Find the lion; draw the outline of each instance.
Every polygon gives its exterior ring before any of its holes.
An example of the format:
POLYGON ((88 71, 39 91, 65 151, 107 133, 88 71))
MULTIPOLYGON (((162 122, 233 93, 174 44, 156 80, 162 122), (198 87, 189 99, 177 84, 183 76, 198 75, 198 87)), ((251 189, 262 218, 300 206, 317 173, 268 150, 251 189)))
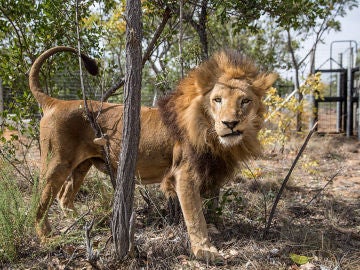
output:
MULTIPOLYGON (((176 89, 159 101, 158 108, 141 107, 141 129, 136 172, 142 184, 161 183, 161 187, 167 197, 178 197, 189 236, 192 251, 196 258, 212 261, 220 257, 217 250, 209 240, 205 218, 202 209, 202 196, 217 193, 222 185, 233 177, 237 170, 238 163, 258 155, 261 149, 257 136, 263 122, 264 105, 261 100, 264 95, 277 79, 277 74, 263 72, 250 60, 235 50, 221 50, 194 69, 180 81, 176 89)), ((77 54, 76 49, 60 46, 49 49, 38 57, 32 66, 29 76, 30 89, 44 111, 40 124, 41 163, 40 174, 43 188, 36 216, 36 230, 41 239, 48 237, 52 231, 47 216, 48 209, 57 197, 62 208, 74 209, 74 199, 88 171, 92 165, 102 171, 106 171, 102 148, 86 116, 82 100, 63 101, 48 96, 40 89, 39 72, 44 61, 57 52, 67 51, 77 54)), ((97 122, 111 150, 110 161, 112 169, 116 172, 122 132, 123 105, 94 101, 88 101, 90 113, 97 116, 97 122)), ((96 75, 97 67, 90 58, 82 54, 81 56, 89 73, 96 75)))

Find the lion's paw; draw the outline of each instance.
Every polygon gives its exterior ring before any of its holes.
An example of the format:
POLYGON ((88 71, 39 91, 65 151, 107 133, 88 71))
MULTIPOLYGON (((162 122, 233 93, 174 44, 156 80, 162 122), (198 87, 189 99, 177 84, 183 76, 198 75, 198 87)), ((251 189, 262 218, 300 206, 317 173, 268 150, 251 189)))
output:
POLYGON ((36 229, 37 235, 39 236, 41 243, 46 242, 47 238, 51 237, 52 233, 50 223, 47 221, 49 220, 44 220, 40 222, 37 222, 35 227, 36 229))
POLYGON ((193 252, 196 258, 207 262, 216 263, 220 263, 224 261, 224 258, 219 254, 217 250, 214 246, 210 246, 206 245, 206 246, 197 247, 193 247, 193 252))

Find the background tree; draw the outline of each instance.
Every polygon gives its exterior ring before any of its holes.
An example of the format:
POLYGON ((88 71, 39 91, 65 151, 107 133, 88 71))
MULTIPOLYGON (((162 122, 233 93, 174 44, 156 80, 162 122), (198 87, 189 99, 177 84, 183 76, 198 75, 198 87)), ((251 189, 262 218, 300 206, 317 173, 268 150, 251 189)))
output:
MULTIPOLYGON (((315 55, 318 44, 323 41, 323 34, 332 30, 337 31, 341 29, 338 19, 346 14, 346 11, 358 6, 358 2, 354 0, 322 1, 305 1, 289 1, 286 5, 277 7, 284 16, 276 18, 280 27, 284 29, 287 42, 287 50, 291 57, 291 66, 294 72, 294 79, 295 89, 300 89, 301 76, 305 77, 309 74, 313 73, 315 69, 315 55), (298 57, 297 51, 304 48, 300 44, 306 40, 312 40, 312 44, 303 57, 298 57), (307 71, 304 70, 308 67, 307 71)), ((297 122, 296 131, 302 131, 302 112, 297 113, 297 122)), ((302 92, 298 92, 299 104, 303 98, 302 92)))
MULTIPOLYGON (((304 39, 311 33, 316 36, 320 29, 338 29, 338 16, 343 16, 348 9, 358 4, 356 0, 318 1, 303 0, 299 1, 223 1, 205 0, 200 2, 184 1, 183 40, 183 50, 182 61, 186 70, 192 68, 209 54, 222 47, 234 47, 242 50, 256 60, 267 69, 296 69, 299 63, 302 70, 307 62, 299 59, 298 52, 304 39), (291 56, 286 29, 289 29, 294 57, 291 56)), ((46 49, 57 44, 74 46, 76 42, 75 35, 75 28, 72 21, 74 11, 73 2, 39 0, 35 4, 31 1, 5 0, 0 3, 0 45, 2 49, 0 55, 0 75, 6 88, 12 89, 11 93, 24 99, 23 93, 28 93, 26 74, 35 56, 46 49)), ((89 52, 98 59, 101 64, 102 76, 93 81, 89 79, 87 90, 91 92, 90 96, 97 97, 110 86, 122 78, 125 64, 125 21, 122 15, 125 7, 125 0, 90 0, 81 2, 80 6, 83 47, 85 52, 89 52)), ((155 94, 170 91, 175 85, 180 75, 179 49, 178 45, 179 5, 177 1, 164 0, 142 1, 144 28, 142 47, 146 48, 162 20, 164 10, 169 9, 172 15, 160 37, 157 41, 143 70, 143 79, 142 100, 143 104, 152 105, 155 94)), ((79 93, 69 88, 68 83, 77 80, 70 79, 76 71, 77 63, 69 56, 64 54, 49 62, 42 72, 45 87, 52 95, 69 98, 71 90, 75 98, 79 93), (70 74, 66 84, 53 83, 65 74, 70 74)), ((118 95, 113 96, 110 101, 122 101, 122 95, 120 90, 118 95)), ((28 94, 24 106, 30 106, 28 100, 33 98, 28 94)), ((36 111, 36 107, 26 112, 36 111)), ((301 82, 301 70, 298 77, 301 82)))

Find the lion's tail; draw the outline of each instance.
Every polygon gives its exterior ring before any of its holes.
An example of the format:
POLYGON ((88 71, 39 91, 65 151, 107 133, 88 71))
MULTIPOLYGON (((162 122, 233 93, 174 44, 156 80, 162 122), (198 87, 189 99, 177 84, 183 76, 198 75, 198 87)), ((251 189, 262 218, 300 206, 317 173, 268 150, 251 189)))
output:
MULTIPOLYGON (((58 46, 47 50, 40 55, 35 61, 32 66, 30 70, 29 77, 29 83, 30 89, 35 98, 42 107, 46 107, 46 105, 50 104, 54 99, 42 91, 40 83, 39 76, 40 69, 45 61, 51 56, 59 52, 67 51, 76 54, 79 52, 75 49, 70 47, 62 46, 58 46)), ((91 75, 98 75, 98 67, 95 60, 83 54, 80 55, 82 59, 85 67, 91 75)))

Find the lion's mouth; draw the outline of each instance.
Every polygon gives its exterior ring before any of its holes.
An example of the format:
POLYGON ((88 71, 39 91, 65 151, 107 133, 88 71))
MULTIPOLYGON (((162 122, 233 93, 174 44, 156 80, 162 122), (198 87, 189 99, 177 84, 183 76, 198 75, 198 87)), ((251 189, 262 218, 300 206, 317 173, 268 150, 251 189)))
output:
POLYGON ((238 136, 242 135, 242 132, 238 130, 234 131, 231 131, 233 132, 220 136, 223 137, 227 137, 238 136))

